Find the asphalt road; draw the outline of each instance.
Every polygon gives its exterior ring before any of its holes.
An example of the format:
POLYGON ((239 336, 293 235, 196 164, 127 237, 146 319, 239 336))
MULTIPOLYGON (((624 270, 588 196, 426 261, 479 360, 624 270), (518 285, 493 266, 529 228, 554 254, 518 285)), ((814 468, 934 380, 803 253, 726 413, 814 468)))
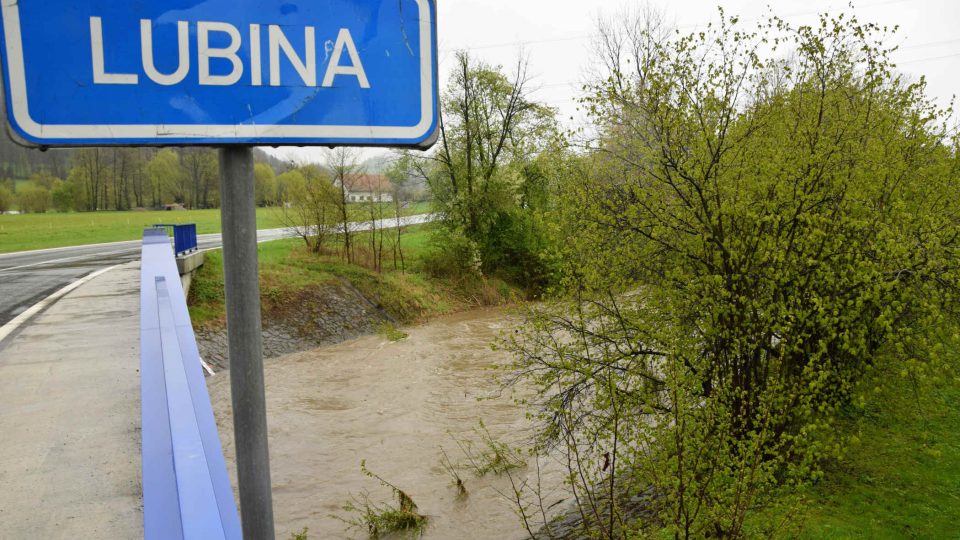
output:
MULTIPOLYGON (((0 327, 36 303, 61 288, 99 269, 136 260, 140 255, 141 241, 131 241, 0 254, 0 327)), ((263 242, 298 236, 295 230, 281 228, 258 230, 258 242, 263 242)), ((201 250, 217 249, 222 246, 221 234, 198 235, 198 245, 201 250)), ((424 223, 434 220, 434 215, 425 214, 401 218, 401 225, 406 226, 424 223)), ((368 230, 371 224, 367 223, 351 223, 350 230, 355 231, 368 230)), ((395 219, 386 219, 379 222, 378 227, 392 228, 397 226, 395 219)))

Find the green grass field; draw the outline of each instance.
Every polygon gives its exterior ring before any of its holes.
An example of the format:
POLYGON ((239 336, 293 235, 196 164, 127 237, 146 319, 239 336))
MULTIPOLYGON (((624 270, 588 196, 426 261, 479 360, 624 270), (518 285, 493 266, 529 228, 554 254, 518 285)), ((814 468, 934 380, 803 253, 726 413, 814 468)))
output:
POLYGON ((886 400, 884 408, 866 416, 860 421, 861 445, 853 450, 848 462, 837 468, 814 493, 816 503, 807 514, 804 538, 960 538, 960 391, 956 386, 928 389, 926 395, 917 402, 909 385, 903 385, 886 400))
MULTIPOLYGON (((196 223, 199 234, 220 232, 220 210, 212 210, 125 212, 92 212, 88 213, 0 215, 0 253, 139 239, 142 235, 143 229, 159 223, 183 224, 196 223)), ((277 209, 266 208, 257 210, 258 228, 273 228, 282 226, 281 214, 277 209)))
MULTIPOLYGON (((220 210, 209 210, 125 212, 54 213, 18 215, 0 215, 0 253, 140 239, 143 229, 159 223, 181 224, 196 223, 198 234, 220 233, 220 210)), ((260 229, 284 227, 283 211, 276 208, 257 208, 257 224, 260 229)), ((350 205, 351 219, 358 221, 369 217, 369 210, 360 205, 350 205)), ((429 203, 417 203, 402 210, 403 215, 408 215, 429 212, 429 203)), ((384 217, 393 216, 393 206, 384 209, 384 217)))
POLYGON ((960 379, 915 385, 893 373, 881 378, 876 396, 864 410, 851 410, 845 428, 860 441, 850 447, 845 459, 828 467, 824 479, 816 485, 797 494, 801 501, 790 532, 783 537, 807 539, 960 539, 960 379))

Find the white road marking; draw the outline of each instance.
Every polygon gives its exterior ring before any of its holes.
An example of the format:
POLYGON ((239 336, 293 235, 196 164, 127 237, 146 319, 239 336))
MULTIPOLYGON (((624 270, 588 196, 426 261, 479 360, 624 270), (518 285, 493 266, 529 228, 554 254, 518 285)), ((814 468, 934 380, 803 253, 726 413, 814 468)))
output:
POLYGON ((49 252, 64 251, 68 251, 86 248, 119 245, 124 244, 139 245, 141 241, 139 240, 129 240, 125 241, 109 242, 104 243, 84 244, 52 248, 49 248, 12 252, 0 254, 0 259, 11 256, 18 256, 26 254, 41 254, 49 252))
POLYGON ((115 251, 89 254, 46 261, 13 267, 5 268, 0 269, 0 274, 22 269, 73 261, 94 258, 100 258, 106 256, 139 251, 141 247, 136 247, 115 251))
POLYGON ((117 268, 122 265, 117 265, 96 271, 84 277, 79 279, 57 291, 28 309, 0 328, 0 343, 21 326, 53 303, 82 285, 101 275, 117 268))

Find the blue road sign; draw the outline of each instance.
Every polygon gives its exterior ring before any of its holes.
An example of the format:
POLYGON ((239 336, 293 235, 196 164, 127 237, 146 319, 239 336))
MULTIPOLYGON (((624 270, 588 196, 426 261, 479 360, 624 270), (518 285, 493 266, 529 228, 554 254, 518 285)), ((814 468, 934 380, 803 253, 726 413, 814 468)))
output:
POLYGON ((44 146, 126 145, 222 145, 226 144, 428 146, 437 138, 436 0, 0 0, 3 26, 1 50, 8 124, 16 138, 29 144, 44 146))

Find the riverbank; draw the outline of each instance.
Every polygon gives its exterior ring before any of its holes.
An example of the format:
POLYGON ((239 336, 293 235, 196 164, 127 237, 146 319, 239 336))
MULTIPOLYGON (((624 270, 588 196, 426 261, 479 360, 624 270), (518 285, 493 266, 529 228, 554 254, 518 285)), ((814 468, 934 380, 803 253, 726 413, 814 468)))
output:
MULTIPOLYGON (((423 269, 420 256, 428 249, 430 226, 414 226, 401 234, 402 260, 385 262, 380 273, 356 264, 347 264, 335 253, 320 255, 313 253, 297 238, 258 245, 264 336, 264 356, 270 358, 332 344, 374 333, 389 334, 398 326, 416 324, 438 317, 478 307, 505 305, 517 301, 522 295, 517 289, 497 279, 477 279, 468 281, 434 277, 423 269)), ((223 289, 222 252, 215 251, 207 254, 206 263, 194 277, 190 291, 189 306, 202 358, 221 369, 226 368, 225 310, 223 289)))

